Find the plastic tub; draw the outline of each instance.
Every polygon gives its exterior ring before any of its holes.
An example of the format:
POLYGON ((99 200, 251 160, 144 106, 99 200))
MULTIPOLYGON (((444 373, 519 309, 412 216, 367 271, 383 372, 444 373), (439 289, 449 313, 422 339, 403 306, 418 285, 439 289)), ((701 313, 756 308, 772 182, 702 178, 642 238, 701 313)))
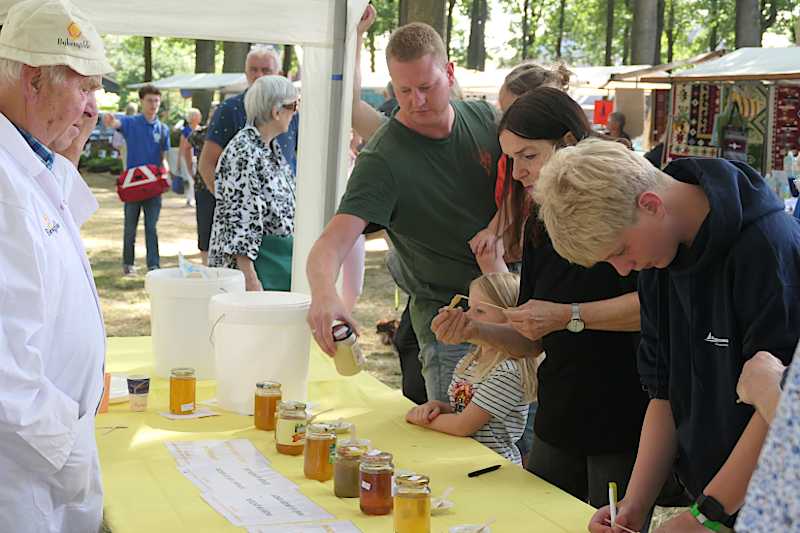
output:
POLYGON ((151 330, 156 376, 169 378, 171 367, 194 367, 199 379, 213 379, 215 375, 214 352, 209 339, 210 331, 208 312, 208 303, 212 296, 223 293, 243 293, 245 289, 244 275, 238 270, 222 268, 208 268, 208 278, 184 278, 177 267, 150 271, 145 278, 145 289, 149 296, 151 305, 151 330))
POLYGON ((307 397, 310 339, 310 332, 306 323, 306 317, 311 301, 310 296, 299 293, 266 291, 215 295, 209 303, 209 319, 211 323, 216 365, 217 399, 221 408, 244 414, 253 414, 255 385, 259 381, 276 381, 282 384, 282 399, 304 401, 307 397))

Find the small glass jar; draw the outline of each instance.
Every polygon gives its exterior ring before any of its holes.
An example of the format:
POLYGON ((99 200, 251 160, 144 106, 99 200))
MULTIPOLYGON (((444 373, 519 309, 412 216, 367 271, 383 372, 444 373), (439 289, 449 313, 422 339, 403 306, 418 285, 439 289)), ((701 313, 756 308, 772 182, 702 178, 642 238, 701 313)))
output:
POLYGON ((256 388, 254 402, 254 423, 256 428, 262 430, 275 430, 276 424, 277 405, 281 401, 282 395, 280 383, 272 381, 263 381, 256 383, 256 388))
POLYGON ((303 454, 305 441, 307 413, 306 412, 306 404, 298 401, 281 401, 278 407, 278 415, 275 434, 276 448, 279 453, 290 455, 299 455, 303 454))
POLYGON ((196 374, 194 368, 182 367, 171 369, 170 376, 170 413, 177 415, 186 415, 194 413, 196 401, 196 374))
POLYGON ((338 443, 336 461, 334 467, 334 495, 340 498, 356 498, 360 496, 359 485, 360 479, 359 475, 360 471, 359 469, 362 456, 368 451, 369 445, 369 441, 355 441, 351 440, 338 443))
POLYGON ((323 482, 329 480, 333 477, 333 466, 335 461, 336 451, 336 434, 334 428, 327 424, 317 423, 308 425, 306 433, 304 453, 304 474, 306 478, 317 480, 323 482))
POLYGON ((332 335, 337 348, 334 357, 334 364, 339 374, 345 376, 352 376, 359 373, 366 365, 365 359, 354 330, 347 323, 337 323, 332 328, 332 335))
POLYGON ((373 450, 362 456, 359 468, 360 502, 360 508, 363 513, 369 515, 385 515, 392 512, 393 504, 392 491, 394 468, 391 454, 377 450, 373 450))
POLYGON ((404 474, 396 477, 396 494, 394 498, 394 533, 431 533, 430 520, 431 502, 428 476, 416 474, 404 474))

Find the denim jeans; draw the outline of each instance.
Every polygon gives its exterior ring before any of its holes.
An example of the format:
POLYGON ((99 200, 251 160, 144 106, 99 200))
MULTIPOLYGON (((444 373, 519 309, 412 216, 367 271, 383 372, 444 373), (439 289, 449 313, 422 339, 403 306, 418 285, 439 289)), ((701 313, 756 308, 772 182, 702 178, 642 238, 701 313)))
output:
POLYGON ((450 345, 441 343, 436 340, 423 345, 420 351, 419 358, 422 365, 422 374, 424 378, 428 400, 438 400, 444 402, 449 402, 447 391, 451 382, 454 370, 458 363, 474 346, 470 344, 450 345))
POLYGON ((158 239, 156 227, 160 213, 162 202, 161 195, 142 201, 124 203, 124 231, 123 254, 123 265, 134 266, 135 258, 135 245, 136 235, 140 213, 143 208, 144 217, 147 264, 148 269, 160 268, 160 257, 158 247, 158 239))

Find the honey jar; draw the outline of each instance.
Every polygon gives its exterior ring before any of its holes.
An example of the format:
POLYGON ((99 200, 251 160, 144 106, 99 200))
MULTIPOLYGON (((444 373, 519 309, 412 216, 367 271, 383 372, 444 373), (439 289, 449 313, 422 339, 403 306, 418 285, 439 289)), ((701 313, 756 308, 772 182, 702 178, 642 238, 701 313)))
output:
POLYGON ((362 456, 359 468, 360 508, 363 513, 369 515, 385 515, 392 512, 393 504, 392 490, 394 467, 392 463, 392 454, 377 450, 373 450, 362 456))
POLYGON ((336 435, 333 427, 326 424, 316 423, 318 424, 311 424, 307 427, 304 452, 304 474, 306 478, 325 482, 333 477, 334 464, 336 453, 336 435))
POLYGON ((360 496, 359 487, 359 470, 361 458, 368 451, 369 445, 369 441, 361 440, 350 440, 337 443, 337 450, 336 461, 334 467, 334 495, 340 498, 356 498, 360 496))
POLYGON ((278 404, 281 400, 281 384, 273 381, 264 381, 256 383, 256 388, 254 402, 254 423, 256 428, 262 430, 275 430, 277 409, 278 404))
POLYGON ((429 480, 427 476, 416 474, 404 474, 396 477, 396 494, 394 498, 394 533, 431 533, 430 523, 431 500, 430 495, 429 480))
POLYGON ((170 413, 177 415, 185 415, 194 413, 195 409, 196 395, 196 376, 194 368, 183 367, 171 369, 170 376, 170 413))
POLYGON ((306 412, 306 404, 298 401, 281 401, 278 406, 278 414, 275 433, 276 448, 279 453, 290 455, 299 455, 303 454, 305 441, 307 413, 306 412))

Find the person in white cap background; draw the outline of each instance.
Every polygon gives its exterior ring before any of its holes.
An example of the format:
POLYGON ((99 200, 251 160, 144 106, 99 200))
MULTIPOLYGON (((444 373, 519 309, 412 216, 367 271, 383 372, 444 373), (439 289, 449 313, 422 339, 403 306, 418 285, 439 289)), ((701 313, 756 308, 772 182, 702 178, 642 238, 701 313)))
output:
POLYGON ((78 230, 98 205, 72 163, 49 147, 68 147, 79 134, 85 113, 93 114, 92 94, 100 86, 102 73, 111 72, 100 37, 87 18, 66 0, 27 0, 11 6, 0 32, 0 471, 3 477, 0 486, 0 530, 18 533, 38 532, 95 533, 101 525, 103 495, 94 430, 94 417, 102 395, 105 335, 96 287, 78 230))

